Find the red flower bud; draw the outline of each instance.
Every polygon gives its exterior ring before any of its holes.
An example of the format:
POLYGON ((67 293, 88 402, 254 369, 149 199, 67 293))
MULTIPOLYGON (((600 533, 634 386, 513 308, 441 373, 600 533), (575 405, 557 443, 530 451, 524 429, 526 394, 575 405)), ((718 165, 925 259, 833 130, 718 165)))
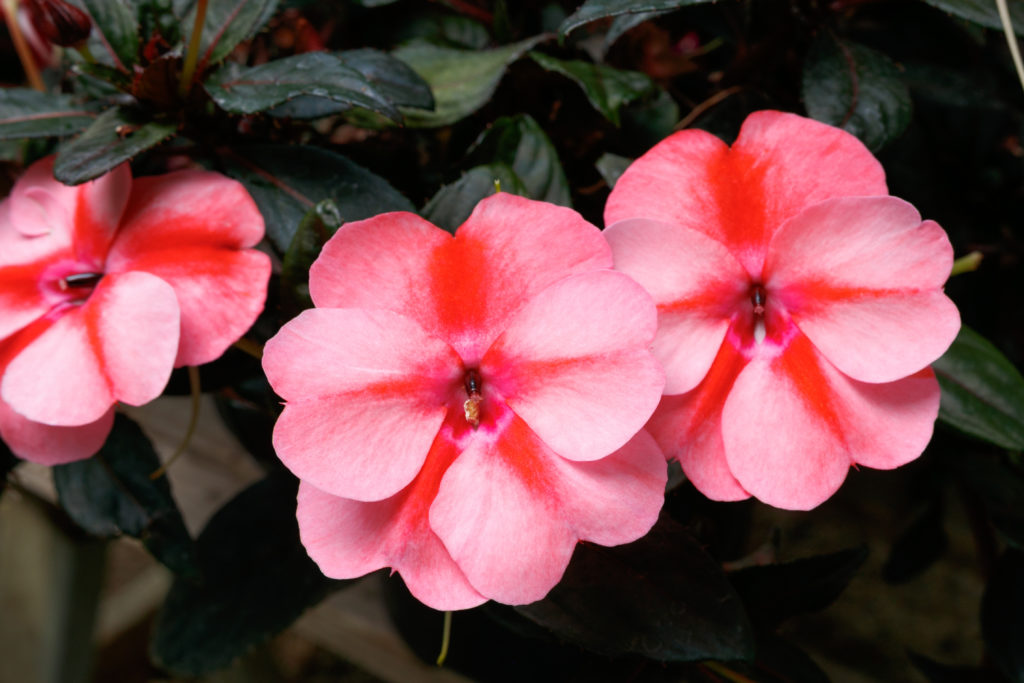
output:
POLYGON ((65 47, 74 46, 87 39, 91 31, 92 23, 88 13, 62 0, 22 0, 33 26, 40 35, 53 44, 65 47))

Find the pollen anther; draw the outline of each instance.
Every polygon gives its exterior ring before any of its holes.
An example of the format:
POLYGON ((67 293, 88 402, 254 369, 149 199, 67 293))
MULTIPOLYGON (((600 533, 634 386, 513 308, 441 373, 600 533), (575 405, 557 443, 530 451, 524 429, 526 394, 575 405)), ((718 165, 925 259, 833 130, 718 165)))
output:
POLYGON ((474 370, 468 370, 464 380, 464 384, 468 397, 463 405, 465 417, 471 426, 475 428, 479 426, 480 418, 480 407, 483 401, 481 390, 481 379, 478 371, 474 370))

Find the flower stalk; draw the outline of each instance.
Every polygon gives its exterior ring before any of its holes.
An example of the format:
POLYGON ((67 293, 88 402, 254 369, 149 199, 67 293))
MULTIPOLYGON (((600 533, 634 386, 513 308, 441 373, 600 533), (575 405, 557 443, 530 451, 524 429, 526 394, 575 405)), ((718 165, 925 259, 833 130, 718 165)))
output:
POLYGON ((207 12, 208 0, 198 0, 195 19, 179 83, 178 93, 183 98, 188 95, 196 69, 202 33, 207 12))

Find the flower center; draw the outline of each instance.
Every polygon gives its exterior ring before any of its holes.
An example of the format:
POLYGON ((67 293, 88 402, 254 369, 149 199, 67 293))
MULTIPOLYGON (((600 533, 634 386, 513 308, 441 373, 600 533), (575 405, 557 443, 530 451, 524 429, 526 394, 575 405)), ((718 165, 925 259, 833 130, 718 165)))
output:
POLYGON ((79 272, 77 273, 71 273, 57 280, 56 284, 59 290, 66 293, 71 297, 71 303, 80 303, 86 300, 101 280, 104 274, 100 272, 79 272))
POLYGON ((765 317, 767 297, 766 291, 763 285, 759 283, 755 283, 751 288, 750 293, 750 297, 754 318, 754 338, 756 343, 760 344, 766 336, 765 317))
POLYGON ((467 399, 463 405, 465 417, 467 421, 474 428, 478 427, 480 420, 481 406, 483 399, 481 392, 482 384, 482 380, 478 370, 474 369, 468 369, 464 378, 464 385, 467 395, 467 399))

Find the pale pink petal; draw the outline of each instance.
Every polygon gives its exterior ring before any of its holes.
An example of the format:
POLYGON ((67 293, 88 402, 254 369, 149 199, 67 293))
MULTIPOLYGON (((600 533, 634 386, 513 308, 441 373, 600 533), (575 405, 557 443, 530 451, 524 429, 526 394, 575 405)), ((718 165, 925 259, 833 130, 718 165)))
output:
POLYGON ((72 243, 73 223, 79 188, 64 185, 53 177, 54 156, 50 156, 35 162, 22 174, 5 203, 9 206, 8 222, 11 228, 24 237, 49 236, 55 245, 68 246, 72 243))
POLYGON ((699 491, 712 500, 733 501, 747 499, 750 495, 736 480, 728 466, 722 435, 722 408, 736 378, 747 361, 728 343, 724 343, 721 348, 705 379, 694 389, 684 394, 664 397, 646 427, 668 458, 678 460, 687 477, 699 491))
POLYGON ((133 185, 129 166, 126 162, 97 179, 78 186, 78 194, 74 214, 73 249, 79 261, 85 263, 103 264, 111 242, 116 234, 133 185))
POLYGON ((358 502, 324 493, 307 482, 302 482, 299 487, 297 513, 301 542, 325 575, 339 579, 355 578, 384 567, 391 567, 400 573, 410 591, 418 600, 437 610, 459 610, 477 606, 486 601, 468 582, 443 545, 427 524, 425 511, 420 512, 415 504, 409 504, 409 493, 405 491, 391 498, 375 502, 358 502))
POLYGON ((930 371, 890 384, 867 384, 850 380, 830 365, 804 336, 797 335, 781 355, 754 357, 737 379, 723 409, 723 435, 727 459, 733 475, 752 495, 773 506, 791 509, 811 509, 830 497, 839 487, 853 463, 892 468, 917 458, 929 441, 938 409, 939 391, 930 371))
POLYGON ((32 421, 55 425, 72 426, 95 422, 117 401, 138 405, 148 402, 161 393, 169 377, 178 343, 179 314, 176 297, 168 284, 149 274, 136 272, 105 276, 84 304, 72 306, 11 360, 0 384, 3 399, 15 410, 32 421))
POLYGON ((729 319, 739 303, 749 297, 746 273, 724 245, 697 231, 647 219, 630 219, 608 226, 604 233, 612 248, 616 268, 641 284, 652 296, 658 308, 658 331, 654 344, 654 353, 666 372, 665 394, 679 394, 691 390, 704 378, 721 345, 729 325, 729 319))
MULTIPOLYGON (((202 247, 231 250, 252 247, 262 239, 264 232, 263 219, 251 197, 241 184, 217 173, 198 170, 184 170, 162 175, 136 178, 133 182, 132 192, 122 218, 122 224, 108 256, 108 268, 116 272, 134 269, 133 260, 142 257, 152 258, 153 252, 174 252, 184 248, 202 247)), ((167 260, 175 258, 169 253, 167 260)))
POLYGON ((453 345, 467 363, 476 363, 504 327, 509 315, 543 288, 566 275, 611 267, 610 249, 598 230, 569 209, 500 192, 481 201, 453 239, 411 214, 391 213, 343 226, 327 244, 311 270, 310 287, 315 304, 321 307, 375 307, 398 311, 417 321, 429 332, 453 345))
POLYGON ((778 295, 797 325, 839 370, 860 381, 887 382, 902 378, 927 366, 949 347, 960 328, 959 311, 940 289, 951 271, 953 251, 945 232, 933 221, 922 221, 915 208, 904 201, 890 197, 833 199, 811 207, 783 225, 771 244, 765 269, 769 293, 778 295))
POLYGON ((416 476, 445 417, 449 396, 461 383, 462 368, 459 359, 445 343, 425 333, 416 323, 391 311, 355 309, 311 309, 285 325, 266 345, 262 365, 273 388, 288 402, 274 429, 274 446, 282 462, 300 478, 333 495, 360 500, 380 500, 395 495, 416 476))
POLYGON ((159 276, 174 289, 181 311, 180 343, 174 366, 198 365, 212 361, 220 356, 252 326, 264 306, 271 269, 270 257, 260 251, 249 249, 216 248, 203 245, 195 246, 186 244, 179 248, 137 254, 127 266, 159 276))
POLYGON ((113 425, 114 409, 110 409, 96 422, 74 427, 57 427, 29 421, 9 408, 6 404, 0 401, 0 436, 14 454, 20 458, 48 466, 63 464, 92 456, 102 447, 113 425))
POLYGON ((834 127, 791 114, 763 110, 748 116, 732 149, 706 131, 683 130, 666 138, 631 165, 617 182, 606 204, 605 225, 632 218, 648 218, 704 232, 727 246, 753 277, 758 278, 767 242, 783 222, 810 205, 831 197, 887 194, 882 167, 856 137, 834 127))
POLYGON ((429 513, 430 524, 474 588, 488 598, 506 604, 526 604, 543 598, 562 577, 578 539, 558 498, 562 482, 553 463, 558 457, 521 420, 513 416, 497 439, 475 438, 448 469, 429 513))
POLYGON ((625 444, 645 423, 658 403, 664 384, 664 375, 648 348, 656 329, 656 313, 648 294, 631 279, 612 270, 569 276, 539 293, 512 317, 505 331, 483 358, 480 369, 485 382, 491 381, 510 407, 559 455, 574 460, 600 459, 625 444))

